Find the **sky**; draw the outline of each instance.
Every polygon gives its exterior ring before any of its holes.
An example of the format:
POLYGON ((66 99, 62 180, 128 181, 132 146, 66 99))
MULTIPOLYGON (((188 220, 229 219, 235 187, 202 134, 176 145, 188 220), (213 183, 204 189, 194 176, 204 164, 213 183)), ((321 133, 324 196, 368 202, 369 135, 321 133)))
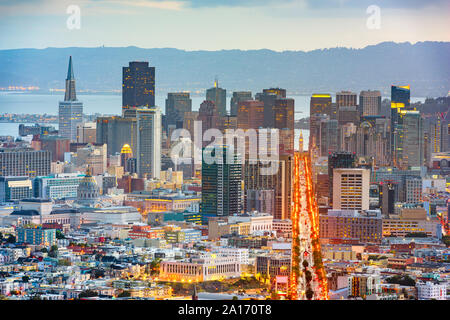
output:
POLYGON ((450 1, 446 0, 240 0, 118 0, 114 1, 94 0, 0 0, 0 49, 63 47, 92 47, 105 46, 112 47, 135 46, 145 48, 163 48, 168 47, 189 50, 211 50, 234 49, 249 50, 266 48, 277 51, 294 50, 310 51, 316 49, 339 47, 360 48, 385 41, 405 42, 432 41, 450 41, 450 1))

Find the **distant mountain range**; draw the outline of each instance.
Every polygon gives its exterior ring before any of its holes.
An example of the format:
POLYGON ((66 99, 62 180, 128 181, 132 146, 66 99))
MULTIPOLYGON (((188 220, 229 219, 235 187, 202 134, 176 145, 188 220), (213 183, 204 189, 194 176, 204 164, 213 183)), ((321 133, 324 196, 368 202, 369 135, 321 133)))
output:
POLYGON ((187 51, 169 48, 146 49, 135 47, 108 47, 86 48, 81 47, 61 48, 0 50, 0 87, 17 86, 36 86, 47 92, 50 88, 64 88, 64 80, 66 76, 69 55, 72 55, 78 90, 109 91, 121 91, 122 67, 127 66, 129 61, 149 61, 151 66, 156 66, 156 89, 158 94, 174 91, 187 91, 203 93, 206 88, 211 87, 216 76, 219 80, 219 85, 231 92, 235 90, 250 90, 254 93, 269 87, 279 87, 286 88, 290 94, 310 94, 314 92, 323 92, 334 93, 341 90, 359 91, 369 89, 382 91, 383 95, 390 96, 390 84, 411 84, 411 95, 416 97, 437 96, 447 95, 450 89, 450 42, 422 42, 414 44, 404 43, 383 42, 360 49, 336 48, 308 51, 291 51, 277 52, 265 49, 244 51, 238 50, 204 51, 187 51))

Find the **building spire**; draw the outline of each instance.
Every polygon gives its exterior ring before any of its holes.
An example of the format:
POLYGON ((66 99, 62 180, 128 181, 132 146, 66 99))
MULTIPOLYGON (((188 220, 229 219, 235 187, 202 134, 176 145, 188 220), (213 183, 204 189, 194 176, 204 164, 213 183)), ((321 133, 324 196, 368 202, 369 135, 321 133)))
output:
POLYGON ((69 61, 68 71, 66 80, 75 80, 74 75, 72 64, 72 56, 70 56, 69 61))
POLYGON ((66 81, 66 85, 65 96, 64 101, 76 101, 75 80, 73 69, 72 60, 72 56, 70 56, 69 60, 68 71, 66 81))

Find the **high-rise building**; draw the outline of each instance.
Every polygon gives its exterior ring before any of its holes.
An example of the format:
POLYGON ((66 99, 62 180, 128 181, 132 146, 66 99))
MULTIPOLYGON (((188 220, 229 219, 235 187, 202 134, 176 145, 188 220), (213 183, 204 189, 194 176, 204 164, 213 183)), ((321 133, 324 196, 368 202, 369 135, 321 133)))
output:
POLYGON ((158 178, 160 177, 161 165, 161 113, 159 108, 152 108, 150 109, 137 109, 137 172, 141 177, 158 178))
POLYGON ((293 157, 290 155, 280 155, 278 160, 262 160, 256 161, 246 160, 244 164, 243 174, 244 184, 244 211, 246 212, 252 209, 249 205, 248 198, 249 195, 248 190, 273 190, 275 198, 274 209, 274 219, 289 219, 291 212, 292 190, 292 173, 293 157), (264 169, 271 166, 278 167, 278 170, 272 174, 265 174, 264 169))
POLYGON ((245 100, 239 102, 239 105, 237 115, 237 128, 245 130, 250 129, 257 129, 263 126, 264 118, 264 103, 260 101, 256 100, 245 100))
MULTIPOLYGON (((213 101, 206 100, 201 103, 199 110, 197 120, 202 122, 202 137, 207 130, 220 127, 220 115, 216 106, 213 101)), ((203 147, 209 144, 209 141, 203 141, 202 139, 203 143, 203 147)))
POLYGON ((51 164, 51 152, 42 150, 38 151, 24 149, 22 150, 0 150, 0 176, 30 176, 28 177, 44 176, 50 174, 51 164))
POLYGON ((400 140, 400 145, 402 157, 397 157, 396 162, 400 168, 407 169, 411 167, 415 167, 424 166, 424 144, 423 121, 419 111, 412 111, 408 110, 403 114, 402 125, 403 139, 400 140))
POLYGON ((286 90, 279 88, 272 88, 268 89, 263 89, 263 93, 256 93, 255 99, 264 102, 264 128, 275 128, 275 119, 274 112, 275 100, 278 99, 286 98, 286 90))
POLYGON ((360 212, 363 210, 369 210, 369 199, 370 177, 370 170, 357 168, 345 169, 340 168, 333 170, 333 209, 344 210, 357 210, 360 212))
POLYGON ((358 156, 370 157, 374 158, 376 164, 380 166, 387 166, 390 162, 390 120, 385 118, 385 116, 366 116, 361 118, 361 122, 356 133, 356 151, 358 156))
POLYGON ((357 94, 349 91, 343 91, 336 93, 336 99, 337 109, 339 110, 340 107, 348 107, 357 106, 357 94))
POLYGON ((332 99, 330 94, 312 94, 310 101, 310 132, 309 136, 308 149, 315 160, 320 154, 320 123, 321 119, 327 115, 328 115, 331 120, 332 111, 331 107, 332 103, 332 99))
POLYGON ((237 116, 238 112, 239 103, 242 101, 248 100, 252 100, 252 93, 249 91, 236 91, 238 92, 234 92, 230 101, 230 115, 233 116, 237 116))
POLYGON ((206 100, 213 101, 217 108, 218 112, 220 116, 224 116, 227 114, 226 105, 226 90, 222 88, 219 87, 218 80, 216 79, 214 83, 214 87, 206 90, 206 100))
POLYGON ((310 103, 310 116, 313 115, 317 115, 322 114, 331 115, 332 109, 331 111, 332 98, 330 94, 314 94, 311 96, 310 103))
POLYGON ((166 107, 166 114, 167 118, 166 125, 166 132, 169 126, 173 126, 176 128, 182 128, 184 119, 185 112, 192 112, 192 101, 190 97, 190 92, 177 92, 175 93, 169 93, 165 103, 166 107))
POLYGON ((360 115, 363 116, 377 116, 381 114, 381 95, 380 91, 373 91, 367 90, 369 91, 362 91, 360 92, 359 101, 359 105, 360 115))
POLYGON ((136 112, 133 109, 145 107, 150 108, 155 106, 155 67, 149 67, 149 62, 140 62, 134 61, 129 63, 129 67, 123 67, 122 94, 122 111, 124 116, 129 116, 134 117, 136 112), (128 109, 132 109, 130 114, 127 111, 128 109))
POLYGON ((241 155, 237 154, 228 145, 207 146, 203 151, 202 158, 202 200, 201 205, 202 223, 207 224, 209 218, 214 217, 228 216, 240 213, 242 209, 242 164, 241 155), (210 155, 218 161, 207 161, 205 154, 210 155))
POLYGON ((75 85, 75 80, 72 62, 72 58, 70 55, 69 62, 68 71, 66 81, 66 85, 64 101, 59 101, 59 113, 58 111, 59 118, 59 135, 63 137, 67 138, 73 141, 77 141, 77 126, 82 123, 83 119, 83 103, 77 100, 76 96, 75 85))
POLYGON ((78 124, 77 129, 77 143, 95 143, 96 141, 96 122, 84 122, 86 123, 78 124))
POLYGON ((137 154, 137 118, 127 118, 116 116, 112 116, 110 117, 97 117, 96 140, 97 144, 107 144, 107 154, 108 156, 116 154, 120 152, 124 144, 128 144, 131 148, 134 155, 137 154))
POLYGON ((41 143, 41 150, 47 150, 51 152, 52 156, 52 162, 60 161, 64 161, 64 154, 70 151, 70 139, 64 137, 51 135, 43 135, 40 137, 41 143))
POLYGON ((337 152, 328 154, 328 169, 329 185, 330 203, 333 198, 333 175, 334 169, 341 168, 354 168, 356 165, 356 154, 349 152, 337 152))
POLYGON ((406 110, 410 110, 410 86, 396 86, 392 85, 391 88, 391 154, 394 166, 399 166, 398 160, 403 158, 403 115, 405 114, 406 110))
POLYGON ((405 201, 406 203, 417 204, 422 202, 422 179, 419 177, 410 176, 412 177, 406 177, 405 182, 405 201))
POLYGON ((294 116, 295 114, 294 99, 288 98, 275 99, 275 103, 273 109, 274 121, 274 125, 273 127, 279 130, 279 142, 280 154, 294 154, 294 116))
POLYGON ((338 121, 336 120, 329 119, 329 115, 324 118, 320 119, 319 126, 319 130, 318 145, 320 152, 320 156, 327 157, 329 153, 338 152, 338 132, 339 134, 338 125, 338 121))

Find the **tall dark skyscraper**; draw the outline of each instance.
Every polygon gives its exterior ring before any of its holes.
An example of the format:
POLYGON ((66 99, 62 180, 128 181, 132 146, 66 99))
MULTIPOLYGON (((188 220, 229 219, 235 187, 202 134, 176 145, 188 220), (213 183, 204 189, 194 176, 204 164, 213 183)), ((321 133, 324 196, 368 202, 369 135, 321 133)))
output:
POLYGON ((70 55, 66 82, 66 87, 64 101, 60 101, 59 104, 58 116, 59 118, 59 135, 72 141, 77 141, 77 125, 82 123, 83 119, 82 117, 83 111, 83 103, 76 98, 75 81, 73 66, 72 62, 72 58, 70 55))
POLYGON ((135 62, 130 62, 128 67, 123 67, 122 99, 122 110, 124 115, 126 115, 128 109, 135 109, 139 107, 155 107, 155 67, 150 67, 148 62, 135 62))
MULTIPOLYGON (((202 138, 204 134, 208 129, 218 128, 220 119, 219 113, 216 106, 214 102, 206 100, 201 103, 197 119, 198 121, 202 121, 202 138)), ((203 147, 207 145, 211 142, 207 141, 203 141, 203 147)))
POLYGON ((213 101, 215 104, 218 110, 220 116, 224 116, 227 114, 226 107, 226 90, 222 88, 219 87, 218 80, 215 80, 214 85, 214 87, 207 90, 206 93, 206 100, 213 101))
POLYGON ((316 148, 320 142, 320 121, 322 115, 329 115, 331 118, 332 111, 331 106, 332 102, 332 98, 330 94, 312 94, 310 101, 310 123, 309 148, 310 152, 315 152, 316 148))
POLYGON ((269 128, 274 128, 275 124, 274 107, 276 99, 286 98, 286 90, 279 88, 272 88, 268 89, 263 89, 263 93, 256 93, 255 99, 264 102, 264 127, 269 128))
POLYGON ((227 155, 228 152, 233 152, 229 146, 223 145, 218 146, 209 146, 205 148, 202 159, 202 198, 201 207, 202 221, 205 225, 210 217, 228 216, 240 213, 242 206, 242 160, 239 154, 234 153, 230 156, 227 155), (211 163, 207 163, 204 156, 205 152, 215 158, 221 160, 211 163))
MULTIPOLYGON (((192 112, 192 101, 188 92, 179 92, 175 93, 169 93, 165 103, 166 105, 166 111, 167 119, 166 123, 167 127, 170 126, 176 126, 174 127, 179 128, 183 127, 184 115, 187 112, 192 112)), ((165 129, 168 130, 168 128, 165 129)))
POLYGON ((294 114, 295 112, 294 99, 288 98, 275 99, 275 103, 273 108, 274 124, 273 128, 279 129, 280 149, 280 154, 287 154, 285 153, 294 154, 294 114))
POLYGON ((391 155, 393 162, 393 166, 399 166, 399 159, 401 159, 403 155, 403 115, 405 114, 406 110, 410 110, 410 86, 396 86, 392 85, 391 88, 391 155))
POLYGON ((233 95, 230 102, 230 115, 233 116, 237 116, 240 101, 252 100, 252 93, 248 91, 239 91, 237 92, 233 92, 233 95))

